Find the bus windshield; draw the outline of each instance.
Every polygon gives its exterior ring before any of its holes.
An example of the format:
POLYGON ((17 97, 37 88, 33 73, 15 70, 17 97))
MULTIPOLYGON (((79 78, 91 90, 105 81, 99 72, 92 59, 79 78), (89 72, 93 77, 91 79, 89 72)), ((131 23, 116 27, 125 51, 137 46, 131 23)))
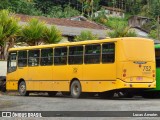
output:
POLYGON ((155 44, 151 44, 152 41, 136 40, 126 40, 122 42, 123 46, 123 51, 125 56, 127 60, 134 61, 132 60, 141 61, 154 61, 154 50, 153 45, 155 44))

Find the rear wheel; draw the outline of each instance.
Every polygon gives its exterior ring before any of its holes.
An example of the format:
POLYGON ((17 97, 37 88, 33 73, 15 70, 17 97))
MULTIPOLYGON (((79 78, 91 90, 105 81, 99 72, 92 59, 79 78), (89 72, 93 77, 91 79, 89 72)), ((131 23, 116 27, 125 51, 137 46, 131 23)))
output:
POLYGON ((29 92, 27 91, 26 90, 26 85, 25 81, 21 81, 19 85, 19 86, 18 90, 20 95, 23 96, 29 96, 29 92))
POLYGON ((71 90, 71 96, 74 98, 79 98, 81 96, 82 90, 81 92, 82 89, 79 81, 75 80, 77 81, 74 81, 72 82, 70 90, 71 90))

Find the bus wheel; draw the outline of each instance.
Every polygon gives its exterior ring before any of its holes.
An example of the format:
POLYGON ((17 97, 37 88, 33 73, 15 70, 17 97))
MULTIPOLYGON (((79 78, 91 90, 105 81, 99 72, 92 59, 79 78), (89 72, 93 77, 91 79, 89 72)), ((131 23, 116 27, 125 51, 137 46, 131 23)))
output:
POLYGON ((48 92, 48 94, 51 98, 52 97, 56 96, 57 92, 53 91, 49 91, 51 92, 48 92))
POLYGON ((80 82, 76 80, 77 81, 73 81, 71 85, 71 96, 74 98, 79 98, 81 94, 81 87, 80 82))
POLYGON ((27 91, 26 90, 26 84, 23 80, 22 82, 20 82, 18 90, 20 95, 23 96, 29 96, 29 92, 27 91))

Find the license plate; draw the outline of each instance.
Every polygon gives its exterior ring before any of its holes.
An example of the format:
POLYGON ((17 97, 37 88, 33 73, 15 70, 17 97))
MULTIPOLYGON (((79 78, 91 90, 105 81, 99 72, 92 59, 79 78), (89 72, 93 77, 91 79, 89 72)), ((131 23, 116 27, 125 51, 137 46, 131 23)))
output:
POLYGON ((136 79, 140 81, 143 80, 143 77, 137 77, 136 79))

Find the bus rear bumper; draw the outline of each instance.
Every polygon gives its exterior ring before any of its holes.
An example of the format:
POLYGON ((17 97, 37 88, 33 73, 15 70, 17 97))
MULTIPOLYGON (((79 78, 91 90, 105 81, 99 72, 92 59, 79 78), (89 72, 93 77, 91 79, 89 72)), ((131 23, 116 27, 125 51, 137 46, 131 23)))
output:
POLYGON ((116 85, 117 89, 126 88, 146 88, 147 89, 156 88, 156 81, 152 82, 125 82, 119 79, 116 80, 116 85))

